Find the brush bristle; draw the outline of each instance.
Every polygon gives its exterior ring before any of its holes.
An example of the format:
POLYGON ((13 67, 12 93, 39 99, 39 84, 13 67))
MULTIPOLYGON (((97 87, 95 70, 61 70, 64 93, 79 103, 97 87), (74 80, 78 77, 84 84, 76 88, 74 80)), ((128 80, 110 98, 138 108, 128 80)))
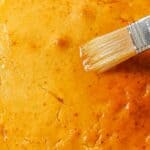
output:
POLYGON ((124 28, 120 29, 105 35, 97 38, 89 42, 80 48, 80 56, 83 57, 83 65, 86 71, 93 70, 97 70, 101 72, 103 72, 109 69, 126 60, 135 55, 136 55, 136 51, 130 35, 127 29, 128 28, 124 28))

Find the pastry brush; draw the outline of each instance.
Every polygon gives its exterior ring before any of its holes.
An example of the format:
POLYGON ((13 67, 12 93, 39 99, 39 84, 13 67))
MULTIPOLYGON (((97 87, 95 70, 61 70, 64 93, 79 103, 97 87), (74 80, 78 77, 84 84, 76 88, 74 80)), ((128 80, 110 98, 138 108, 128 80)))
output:
POLYGON ((102 72, 106 71, 111 68, 128 59, 132 57, 149 49, 150 47, 150 16, 147 16, 133 23, 128 26, 122 28, 107 34, 96 38, 87 43, 80 48, 80 54, 82 58, 83 56, 83 65, 86 71, 95 70, 102 72))

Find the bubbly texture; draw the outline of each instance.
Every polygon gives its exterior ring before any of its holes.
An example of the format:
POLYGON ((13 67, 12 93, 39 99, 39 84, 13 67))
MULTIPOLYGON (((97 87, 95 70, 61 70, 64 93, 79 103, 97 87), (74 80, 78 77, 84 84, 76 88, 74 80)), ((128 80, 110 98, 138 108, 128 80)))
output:
POLYGON ((3 150, 150 150, 150 52, 148 51, 121 64, 108 72, 101 74, 94 72, 86 73, 82 66, 82 61, 79 55, 79 47, 91 39, 97 36, 102 35, 127 25, 131 22, 150 14, 150 0, 50 0, 0 0, 0 149, 3 150))

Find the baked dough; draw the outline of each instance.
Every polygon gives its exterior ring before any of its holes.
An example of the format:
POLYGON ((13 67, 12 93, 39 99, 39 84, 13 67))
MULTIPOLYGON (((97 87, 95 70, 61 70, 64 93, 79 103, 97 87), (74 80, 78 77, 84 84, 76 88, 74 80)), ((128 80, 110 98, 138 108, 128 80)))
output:
POLYGON ((82 61, 79 56, 79 47, 86 42, 97 36, 104 34, 124 26, 140 18, 150 14, 150 0, 50 0, 0 0, 0 150, 143 150, 150 150, 150 52, 146 52, 120 65, 106 73, 100 74, 93 72, 84 72, 82 65, 82 61))

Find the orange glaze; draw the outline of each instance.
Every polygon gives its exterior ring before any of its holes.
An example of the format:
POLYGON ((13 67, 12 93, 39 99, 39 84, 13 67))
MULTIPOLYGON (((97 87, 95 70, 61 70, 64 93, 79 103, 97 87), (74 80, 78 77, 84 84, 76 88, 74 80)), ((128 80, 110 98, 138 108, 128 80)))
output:
POLYGON ((133 21, 150 14, 150 0, 80 0, 2 0, 0 3, 0 150, 24 150, 22 149, 31 150, 150 150, 150 58, 150 52, 148 51, 127 61, 106 73, 100 74, 93 72, 84 72, 82 65, 82 61, 79 56, 79 47, 86 42, 96 36, 104 34, 124 26, 133 21))

